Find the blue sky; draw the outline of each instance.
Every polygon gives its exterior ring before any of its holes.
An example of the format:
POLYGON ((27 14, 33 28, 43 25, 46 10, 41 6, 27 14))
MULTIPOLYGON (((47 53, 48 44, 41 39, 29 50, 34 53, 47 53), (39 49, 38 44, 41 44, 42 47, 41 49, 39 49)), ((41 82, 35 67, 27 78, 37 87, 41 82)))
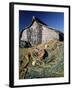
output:
POLYGON ((60 12, 47 12, 33 11, 21 11, 20 9, 19 14, 19 31, 23 31, 21 30, 31 24, 32 20, 33 15, 34 16, 38 18, 43 22, 48 25, 48 27, 54 28, 62 32, 64 32, 64 13, 60 12))

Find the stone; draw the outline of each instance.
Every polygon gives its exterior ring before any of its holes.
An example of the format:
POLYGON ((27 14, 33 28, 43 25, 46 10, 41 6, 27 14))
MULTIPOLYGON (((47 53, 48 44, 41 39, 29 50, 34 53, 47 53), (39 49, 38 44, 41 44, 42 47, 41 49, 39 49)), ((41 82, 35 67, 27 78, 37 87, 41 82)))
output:
POLYGON ((32 46, 29 41, 26 41, 20 40, 19 45, 20 48, 28 48, 32 47, 32 46))
POLYGON ((40 59, 38 60, 46 59, 44 58, 48 57, 48 54, 46 50, 45 49, 41 49, 37 48, 33 51, 32 55, 33 53, 33 56, 37 56, 36 57, 40 59))
POLYGON ((63 40, 62 41, 64 40, 64 34, 62 32, 55 30, 57 29, 50 28, 44 23, 42 21, 35 17, 33 17, 31 25, 27 27, 21 32, 20 36, 20 40, 30 42, 30 43, 32 46, 37 45, 43 43, 47 43, 50 39, 53 40, 61 40, 59 41, 63 40))

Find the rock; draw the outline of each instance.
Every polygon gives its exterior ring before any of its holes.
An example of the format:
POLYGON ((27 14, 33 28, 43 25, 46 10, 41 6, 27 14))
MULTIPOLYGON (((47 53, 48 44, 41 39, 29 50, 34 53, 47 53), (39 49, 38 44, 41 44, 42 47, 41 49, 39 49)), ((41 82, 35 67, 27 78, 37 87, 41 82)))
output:
POLYGON ((33 51, 33 56, 37 56, 36 57, 40 59, 38 60, 46 59, 44 58, 48 57, 48 54, 46 50, 45 49, 41 49, 37 48, 33 51))
POLYGON ((46 50, 48 45, 46 44, 45 44, 45 48, 46 50))
POLYGON ((39 53, 38 51, 38 55, 40 59, 44 59, 49 56, 48 55, 48 54, 46 50, 44 49, 42 49, 42 51, 41 49, 39 53))
POLYGON ((64 34, 62 32, 55 30, 57 29, 50 28, 44 23, 42 21, 35 17, 34 16, 32 22, 30 26, 25 28, 21 33, 20 36, 20 40, 26 41, 30 42, 32 46, 37 45, 39 44, 48 42, 50 39, 54 40, 58 40, 63 41, 64 39, 64 34))
POLYGON ((39 59, 44 59, 45 51, 44 49, 43 49, 39 51, 38 54, 39 59))
POLYGON ((36 61, 34 61, 36 60, 32 61, 32 65, 35 66, 36 61))
POLYGON ((32 47, 29 41, 24 41, 20 40, 19 45, 20 48, 27 48, 32 47))

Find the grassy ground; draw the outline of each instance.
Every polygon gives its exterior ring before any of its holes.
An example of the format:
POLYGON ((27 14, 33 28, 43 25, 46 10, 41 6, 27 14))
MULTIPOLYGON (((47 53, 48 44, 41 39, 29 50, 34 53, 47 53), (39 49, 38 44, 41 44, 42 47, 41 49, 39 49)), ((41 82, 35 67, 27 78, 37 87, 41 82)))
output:
POLYGON ((32 78, 30 79, 37 78, 43 78, 58 77, 63 77, 64 75, 64 43, 56 40, 52 41, 54 40, 50 40, 49 42, 45 44, 41 44, 33 47, 31 48, 19 48, 19 79, 28 79, 32 78), (48 54, 48 58, 47 58, 40 60, 37 56, 33 56, 33 50, 36 48, 42 49, 46 49, 46 50, 48 54), (29 58, 28 56, 30 53, 31 57, 29 58), (47 45, 46 47, 44 46, 47 45))

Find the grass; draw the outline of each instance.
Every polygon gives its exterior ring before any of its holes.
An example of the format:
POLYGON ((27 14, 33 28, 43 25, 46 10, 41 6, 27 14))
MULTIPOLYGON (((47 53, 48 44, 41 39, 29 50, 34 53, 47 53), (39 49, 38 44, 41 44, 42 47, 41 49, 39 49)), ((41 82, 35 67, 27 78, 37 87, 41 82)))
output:
POLYGON ((64 43, 56 40, 52 41, 54 40, 50 40, 47 44, 46 42, 47 46, 46 50, 48 53, 48 58, 46 59, 38 60, 40 59, 36 56, 37 57, 33 56, 33 50, 36 48, 44 49, 45 44, 41 44, 33 47, 31 48, 19 48, 19 63, 20 61, 19 66, 19 79, 28 79, 39 78, 43 78, 58 77, 63 77, 64 75, 64 43), (31 54, 31 58, 28 58, 28 54, 30 53, 31 54), (35 64, 33 65, 32 66, 32 62, 34 62, 35 60, 35 64))

